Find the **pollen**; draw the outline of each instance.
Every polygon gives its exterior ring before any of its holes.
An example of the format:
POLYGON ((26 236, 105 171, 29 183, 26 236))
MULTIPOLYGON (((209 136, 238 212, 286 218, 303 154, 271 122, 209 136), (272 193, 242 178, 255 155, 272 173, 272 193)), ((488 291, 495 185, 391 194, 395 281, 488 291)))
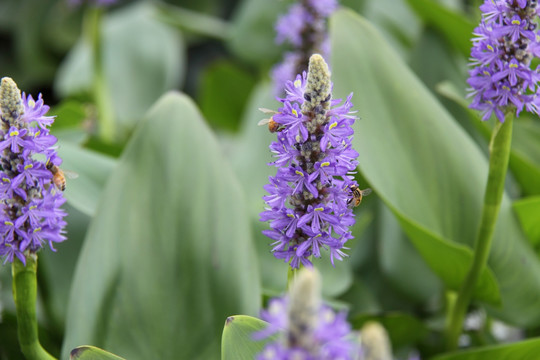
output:
POLYGON ((301 171, 297 170, 295 172, 297 175, 304 176, 304 175, 301 171))
POLYGON ((33 164, 29 164, 25 166, 24 169, 25 170, 32 169, 33 168, 33 164))
POLYGON ((514 25, 520 25, 521 23, 521 21, 519 20, 512 20, 511 24, 512 23, 514 25))
POLYGON ((514 63, 512 63, 508 66, 511 68, 518 68, 518 64, 514 63))
POLYGON ((317 207, 319 208, 315 208, 314 211, 324 211, 324 207, 317 207))
POLYGON ((492 52, 494 51, 494 50, 493 46, 492 46, 488 44, 486 47, 488 47, 486 48, 492 52))
POLYGON ((14 226, 14 223, 10 221, 5 221, 4 224, 10 226, 14 226))
POLYGON ((16 130, 9 133, 9 134, 11 137, 16 136, 20 135, 18 134, 20 133, 16 130))
POLYGON ((336 127, 337 126, 337 122, 332 123, 329 127, 329 131, 330 130, 336 127))
POLYGON ((330 162, 323 162, 323 164, 322 162, 320 166, 322 167, 325 167, 330 165, 330 162))

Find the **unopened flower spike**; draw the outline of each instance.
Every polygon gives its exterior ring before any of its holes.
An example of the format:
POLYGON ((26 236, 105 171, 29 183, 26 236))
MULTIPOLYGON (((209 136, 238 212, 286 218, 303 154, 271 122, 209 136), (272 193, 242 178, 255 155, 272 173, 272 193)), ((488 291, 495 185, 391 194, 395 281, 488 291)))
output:
POLYGON ((524 110, 538 115, 540 102, 538 81, 540 80, 539 67, 531 70, 531 59, 540 56, 540 35, 537 24, 538 16, 538 0, 486 0, 480 8, 482 12, 482 21, 474 32, 473 46, 471 52, 472 68, 469 73, 470 96, 474 97, 470 107, 482 111, 482 120, 487 120, 494 113, 500 122, 504 122, 505 112, 512 112, 517 116, 524 110))
POLYGON ((327 360, 339 359, 346 360, 358 359, 361 352, 360 344, 354 342, 358 337, 347 322, 345 312, 335 313, 332 309, 321 302, 321 283, 320 276, 315 269, 302 269, 292 284, 288 295, 270 300, 267 310, 261 311, 261 318, 268 323, 268 327, 254 334, 254 340, 261 340, 278 333, 276 340, 267 344, 260 354, 255 358, 259 360, 275 360, 298 359, 327 360))
POLYGON ((320 55, 316 54, 311 57, 308 73, 297 76, 295 80, 286 84, 286 97, 280 100, 283 106, 272 116, 269 126, 277 135, 277 140, 269 146, 276 160, 268 165, 277 167, 277 175, 269 177, 269 184, 264 187, 269 194, 263 197, 267 206, 265 211, 261 213, 261 221, 270 221, 270 229, 262 232, 275 241, 272 245, 272 250, 276 258, 289 262, 292 268, 311 265, 310 256, 321 257, 321 249, 329 250, 332 265, 335 259, 342 260, 346 242, 353 237, 349 229, 355 222, 352 207, 359 204, 358 197, 367 194, 358 190, 358 186, 352 176, 357 166, 358 153, 353 149, 351 143, 353 132, 352 125, 356 119, 351 112, 352 105, 351 101, 352 93, 344 102, 332 99, 331 94, 332 85, 327 64, 320 55))
POLYGON ((60 207, 65 201, 62 192, 53 184, 53 175, 49 169, 60 164, 61 160, 57 155, 55 146, 57 139, 49 133, 48 128, 55 118, 45 115, 50 108, 44 104, 40 93, 36 101, 29 95, 22 94, 15 83, 11 78, 4 77, 1 81, 0 94, 1 125, 0 130, 2 138, 0 142, 0 256, 4 257, 4 262, 13 262, 16 256, 21 262, 26 263, 26 254, 34 254, 47 244, 54 251, 53 244, 65 240, 64 229, 66 223, 63 219, 66 214, 60 207))
POLYGON ((276 32, 276 42, 279 44, 286 42, 290 44, 293 49, 285 54, 282 62, 274 67, 272 71, 276 94, 281 95, 285 83, 297 74, 301 73, 307 69, 309 58, 313 53, 319 53, 326 58, 329 52, 329 44, 326 26, 326 19, 334 12, 338 5, 337 0, 299 0, 298 3, 292 5, 289 9, 287 13, 279 18, 275 26, 276 32))

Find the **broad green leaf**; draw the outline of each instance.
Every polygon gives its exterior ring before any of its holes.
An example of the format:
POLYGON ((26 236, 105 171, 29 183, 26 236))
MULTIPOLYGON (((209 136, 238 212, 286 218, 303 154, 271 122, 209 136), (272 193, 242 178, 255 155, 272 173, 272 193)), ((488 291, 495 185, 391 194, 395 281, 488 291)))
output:
POLYGON ((210 16, 205 13, 195 11, 167 4, 159 4, 159 19, 184 31, 190 33, 197 35, 214 38, 220 40, 224 40, 228 38, 230 29, 228 24, 220 19, 219 18, 210 16))
POLYGON ((62 168, 66 173, 66 185, 65 196, 70 204, 87 215, 92 216, 96 213, 97 206, 107 180, 116 165, 116 160, 112 158, 67 142, 61 142, 58 151, 59 156, 63 159, 62 168), (70 172, 79 176, 74 179, 70 179, 70 172))
MULTIPOLYGON (((360 154, 359 167, 366 179, 394 213, 408 236, 431 268, 443 281, 448 288, 457 290, 463 280, 472 259, 471 247, 475 239, 480 216, 487 173, 487 160, 480 150, 406 66, 373 27, 365 20, 349 11, 338 11, 331 20, 333 78, 337 97, 343 97, 354 91, 353 103, 361 119, 355 123, 355 135, 353 144, 360 154)), ((505 195, 501 207, 488 268, 482 274, 475 294, 475 298, 494 303, 499 302, 498 281, 502 308, 490 308, 491 313, 512 324, 530 326, 540 323, 540 309, 537 305, 537 295, 540 291, 540 264, 520 230, 511 208, 511 203, 505 195)))
POLYGON ((233 16, 232 23, 228 45, 234 54, 243 59, 258 65, 271 65, 280 58, 280 52, 275 43, 275 36, 274 25, 277 20, 278 16, 285 14, 290 3, 283 1, 251 0, 243 0, 237 7, 233 16))
POLYGON ((379 221, 380 243, 380 251, 379 253, 381 270, 390 283, 397 289, 413 301, 418 302, 427 302, 437 296, 441 293, 442 287, 439 279, 434 275, 416 249, 406 237, 397 220, 390 210, 386 206, 381 206, 381 210, 378 214, 379 221))
POLYGON ((63 351, 64 356, 78 344, 91 344, 107 349, 128 359, 201 359, 218 358, 223 321, 230 315, 239 313, 253 315, 258 311, 260 299, 259 274, 241 189, 211 132, 191 100, 182 94, 171 93, 162 97, 138 126, 109 180, 87 235, 75 274, 70 299, 63 351))
POLYGON ((426 23, 435 28, 443 34, 449 43, 453 45, 464 56, 468 57, 470 53, 472 33, 475 25, 471 20, 467 19, 464 15, 456 13, 435 1, 429 0, 406 0, 410 5, 422 19, 426 23))
POLYGON ((526 198, 517 201, 513 203, 514 209, 518 216, 523 230, 527 236, 532 245, 536 247, 540 244, 540 196, 536 196, 532 197, 526 198))
POLYGON ((198 102, 205 117, 213 127, 231 131, 236 131, 239 127, 245 104, 255 84, 255 79, 244 69, 228 61, 217 61, 208 67, 203 73, 199 90, 198 102))
POLYGON ((468 350, 455 352, 441 355, 431 358, 433 360, 491 360, 495 359, 500 360, 513 360, 517 359, 528 360, 528 359, 532 360, 537 359, 540 352, 540 339, 531 339, 515 343, 502 345, 489 346, 468 350))
MULTIPOLYGON (((526 113, 522 112, 520 118, 514 122, 512 145, 509 166, 515 178, 521 186, 524 193, 528 195, 540 195, 540 123, 534 117, 526 113)), ((469 103, 458 91, 452 84, 445 82, 436 87, 439 93, 455 102, 466 110, 470 120, 484 138, 489 141, 491 133, 489 127, 486 122, 482 121, 478 112, 468 108, 469 103)))
POLYGON ((227 319, 223 330, 221 360, 253 360, 257 354, 261 352, 264 347, 268 342, 276 339, 276 335, 264 340, 258 341, 253 340, 253 334, 258 331, 263 330, 268 324, 264 321, 253 317, 242 315, 231 316, 227 319))
POLYGON ((80 346, 72 350, 70 354, 70 360, 121 360, 124 358, 117 356, 102 349, 93 346, 89 346, 80 346))
MULTIPOLYGON (((178 86, 182 77, 184 63, 182 38, 177 32, 163 24, 156 19, 157 10, 151 4, 141 2, 114 12, 104 17, 102 32, 103 36, 103 58, 105 73, 118 123, 125 128, 131 129, 136 121, 140 119, 161 94, 178 86)), ((92 75, 90 51, 87 41, 79 40, 58 72, 55 87, 62 97, 90 91, 92 75)))

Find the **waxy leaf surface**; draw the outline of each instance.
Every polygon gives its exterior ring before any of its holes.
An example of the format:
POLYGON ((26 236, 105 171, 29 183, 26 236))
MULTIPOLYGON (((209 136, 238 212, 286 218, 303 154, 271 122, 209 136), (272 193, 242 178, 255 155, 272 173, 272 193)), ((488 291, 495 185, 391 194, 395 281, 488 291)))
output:
POLYGON ((222 155, 216 140, 190 98, 177 93, 170 93, 163 96, 149 112, 132 137, 109 180, 86 238, 76 271, 71 293, 63 352, 65 356, 74 347, 81 344, 92 344, 109 350, 128 359, 202 359, 219 357, 221 333, 225 319, 232 314, 255 315, 259 310, 260 294, 258 265, 251 242, 250 230, 240 186, 222 155))

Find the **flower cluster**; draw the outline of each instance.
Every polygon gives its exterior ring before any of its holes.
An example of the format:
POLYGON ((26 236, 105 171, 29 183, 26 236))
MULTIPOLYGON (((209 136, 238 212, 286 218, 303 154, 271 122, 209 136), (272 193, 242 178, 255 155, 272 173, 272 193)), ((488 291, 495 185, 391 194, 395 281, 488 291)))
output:
POLYGON ((314 53, 319 53, 326 57, 329 52, 329 48, 328 39, 326 31, 326 19, 334 12, 338 5, 337 0, 301 0, 300 3, 292 5, 287 13, 279 18, 275 26, 276 32, 276 42, 279 44, 286 42, 290 43, 293 47, 293 51, 287 52, 284 56, 283 61, 277 65, 272 70, 276 94, 281 94, 286 82, 291 79, 297 74, 301 73, 307 69, 309 56, 314 53))
POLYGON ((536 21, 538 16, 537 0, 486 0, 480 8, 483 12, 482 21, 474 32, 473 46, 471 52, 474 68, 469 71, 470 76, 467 83, 471 86, 471 94, 474 98, 470 107, 481 111, 483 120, 487 120, 494 112, 500 122, 504 122, 505 111, 513 111, 518 117, 522 110, 538 114, 540 102, 538 82, 540 78, 538 66, 534 71, 530 66, 532 57, 540 57, 540 34, 537 29, 536 21))
POLYGON ((294 82, 289 81, 286 86, 286 98, 279 100, 284 104, 272 118, 277 126, 277 140, 269 146, 277 161, 270 164, 278 168, 276 176, 269 176, 269 184, 264 187, 269 194, 263 197, 268 207, 261 214, 261 221, 270 221, 271 230, 264 230, 263 234, 276 241, 272 244, 275 257, 290 262, 291 267, 298 268, 301 264, 310 266, 309 256, 321 257, 321 248, 329 249, 332 265, 335 257, 340 261, 345 254, 341 251, 348 240, 352 238, 349 228, 355 222, 353 212, 349 205, 352 198, 351 188, 357 186, 351 175, 356 168, 358 154, 351 146, 353 131, 351 127, 355 120, 350 111, 352 107, 351 101, 352 93, 340 106, 341 100, 332 100, 330 76, 327 65, 321 55, 315 54, 310 59, 308 74, 299 75, 294 82))
POLYGON ((354 341, 356 336, 347 322, 345 312, 336 313, 329 307, 320 303, 320 278, 317 272, 303 269, 291 288, 290 295, 269 300, 268 310, 261 311, 261 318, 269 323, 266 328, 254 334, 254 340, 261 340, 278 333, 277 341, 268 343, 256 359, 265 360, 308 359, 312 360, 357 359, 362 352, 359 343, 354 341))
POLYGON ((65 201, 62 193, 53 183, 53 175, 50 169, 60 164, 61 160, 56 153, 55 146, 57 139, 49 133, 48 127, 53 123, 55 117, 45 116, 50 107, 45 105, 40 94, 36 102, 30 95, 21 94, 14 81, 9 78, 2 78, 0 88, 0 114, 1 122, 0 133, 2 137, 0 144, 0 254, 6 261, 13 262, 15 256, 25 263, 25 252, 35 253, 47 243, 54 252, 53 243, 65 240, 63 227, 67 224, 63 219, 66 214, 60 207, 65 201))

